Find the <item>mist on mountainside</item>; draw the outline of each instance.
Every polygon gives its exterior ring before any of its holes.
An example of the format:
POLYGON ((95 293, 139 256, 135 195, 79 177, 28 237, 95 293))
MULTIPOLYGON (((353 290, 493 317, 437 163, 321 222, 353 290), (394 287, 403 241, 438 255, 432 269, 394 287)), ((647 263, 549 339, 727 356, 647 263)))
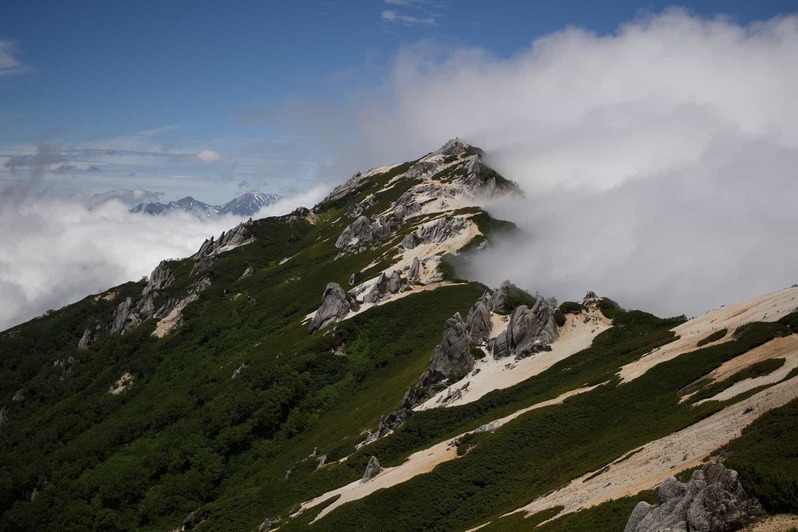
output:
MULTIPOLYGON (((542 37, 512 57, 498 57, 478 48, 446 48, 428 43, 407 47, 398 55, 386 84, 360 96, 350 113, 361 143, 340 148, 349 164, 360 160, 363 167, 411 158, 455 135, 486 150, 488 163, 525 190, 525 199, 488 207, 495 216, 516 222, 525 234, 478 257, 463 274, 494 286, 507 277, 527 288, 564 299, 577 299, 590 289, 629 305, 662 314, 699 314, 715 306, 798 283, 798 236, 793 229, 798 223, 796 166, 798 162, 798 103, 792 94, 798 80, 798 16, 786 16, 742 26, 727 17, 703 18, 678 8, 659 14, 645 14, 605 36, 573 27, 542 37)), ((329 133, 330 144, 343 142, 329 133)))
MULTIPOLYGON (((128 212, 130 207, 115 199, 99 203, 86 203, 77 198, 52 194, 40 185, 35 174, 30 179, 0 191, 0 225, 15 230, 0 232, 0 298, 4 303, 0 308, 0 331, 7 328, 115 285, 147 276, 162 259, 187 257, 195 253, 205 239, 229 229, 247 218, 228 214, 204 220, 186 212, 176 211, 160 216, 150 216, 128 212)), ((316 187, 304 194, 283 198, 281 202, 263 207, 256 217, 273 216, 289 212, 299 206, 315 202, 326 192, 326 188, 316 187)))

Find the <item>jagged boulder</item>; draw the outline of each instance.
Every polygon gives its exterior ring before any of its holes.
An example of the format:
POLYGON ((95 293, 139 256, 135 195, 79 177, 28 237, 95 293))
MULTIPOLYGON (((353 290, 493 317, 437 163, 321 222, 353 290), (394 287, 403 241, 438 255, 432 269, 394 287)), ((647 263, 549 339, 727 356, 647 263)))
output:
POLYGON ((351 224, 347 226, 335 242, 335 247, 339 249, 355 248, 360 244, 372 241, 375 237, 375 230, 370 221, 367 217, 361 215, 351 224))
POLYGON ((81 338, 78 343, 78 350, 86 350, 94 343, 95 339, 95 330, 90 328, 86 328, 81 338))
POLYGON ((142 320, 146 319, 150 317, 154 314, 156 310, 152 293, 148 293, 146 296, 140 299, 135 308, 135 312, 139 317, 142 320))
POLYGON ((422 225, 418 231, 418 235, 421 241, 425 243, 441 243, 447 240, 465 228, 468 222, 464 217, 455 217, 445 216, 422 225))
POLYGON ((157 290, 160 290, 168 286, 174 282, 175 278, 174 274, 168 267, 166 261, 161 261, 152 272, 145 287, 142 292, 142 296, 146 296, 157 290))
POLYGON ((197 253, 194 255, 195 263, 190 274, 192 276, 200 274, 210 268, 214 261, 215 256, 221 253, 252 242, 255 239, 250 234, 247 226, 252 223, 251 217, 247 222, 243 222, 227 232, 223 232, 217 240, 212 236, 204 241, 197 253))
MULTIPOLYGON (((490 341, 488 347, 494 359, 503 358, 514 354, 518 357, 523 357, 541 350, 552 344, 557 339, 558 333, 557 323, 555 317, 556 308, 542 297, 537 297, 531 308, 525 305, 519 305, 513 310, 506 330, 490 341)), ((520 290, 506 280, 496 291, 488 304, 495 312, 504 313, 514 305, 509 296, 512 290, 520 290)))
POLYGON ((401 243, 402 247, 409 250, 415 248, 416 246, 415 240, 412 234, 406 234, 401 243))
POLYGON ((368 463, 363 476, 361 482, 366 482, 370 480, 376 476, 382 471, 382 467, 380 466, 379 462, 375 456, 371 456, 368 463))
POLYGON ((382 438, 403 425, 408 416, 408 411, 404 409, 400 409, 383 416, 381 416, 376 434, 378 436, 374 439, 382 438))
POLYGON ((387 286, 386 288, 389 293, 394 294, 398 293, 402 287, 402 281, 401 272, 398 270, 394 270, 387 280, 387 286))
POLYGON ((490 302, 490 310, 495 313, 504 314, 509 313, 513 309, 510 307, 511 301, 510 295, 512 290, 520 290, 508 280, 505 280, 495 291, 490 302))
POLYGON ((470 352, 469 343, 469 337, 465 323, 459 313, 457 313, 445 323, 442 343, 438 347, 430 361, 429 368, 423 376, 421 383, 424 387, 446 380, 453 382, 465 376, 473 369, 475 362, 470 352))
POLYGON ((763 509, 757 500, 746 493, 739 481, 737 472, 715 463, 707 463, 700 469, 694 471, 689 481, 684 485, 671 476, 661 483, 658 492, 657 505, 652 505, 642 501, 635 507, 623 532, 658 532, 662 531, 685 532, 728 532, 741 529, 763 515, 763 509))
POLYGON ((408 273, 408 279, 412 282, 416 282, 420 280, 421 265, 417 256, 413 260, 408 273))
POLYGON ((9 410, 7 406, 3 405, 0 409, 0 427, 8 421, 8 415, 9 410))
POLYGON ((356 308, 356 304, 337 283, 331 282, 326 286, 322 299, 322 303, 313 318, 309 326, 308 334, 312 334, 316 331, 321 329, 345 317, 348 313, 356 308))
POLYGON ((138 315, 136 314, 132 299, 128 296, 125 301, 119 304, 112 318, 111 333, 114 334, 124 334, 134 329, 141 321, 138 315))
POLYGON ((466 319, 466 327, 471 341, 483 341, 489 338, 492 326, 490 308, 491 296, 489 292, 486 292, 470 309, 466 319))
POLYGON ((254 270, 252 266, 248 266, 239 278, 238 281, 241 281, 246 279, 250 277, 254 274, 254 270))

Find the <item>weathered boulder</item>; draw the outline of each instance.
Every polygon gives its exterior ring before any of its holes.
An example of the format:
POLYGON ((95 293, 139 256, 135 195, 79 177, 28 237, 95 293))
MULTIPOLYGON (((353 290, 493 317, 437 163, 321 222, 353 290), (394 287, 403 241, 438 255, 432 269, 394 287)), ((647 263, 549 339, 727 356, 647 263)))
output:
POLYGON ((335 242, 335 247, 339 249, 355 248, 360 244, 372 241, 375 237, 375 231, 370 220, 366 217, 361 215, 353 222, 347 226, 335 242))
POLYGON ((416 246, 415 240, 412 234, 406 234, 401 243, 402 247, 409 250, 415 248, 416 246))
POLYGON ((453 382, 465 376, 473 369, 475 362, 470 352, 469 345, 469 336, 466 329, 466 325, 458 312, 452 318, 448 319, 444 326, 443 342, 437 348, 430 361, 429 368, 422 377, 421 385, 428 386, 446 380, 453 382))
POLYGON ((152 293, 148 293, 148 294, 140 299, 136 306, 135 311, 141 320, 149 318, 155 313, 155 309, 153 297, 152 293))
POLYGON ((173 272, 169 268, 166 261, 161 261, 152 272, 149 277, 147 284, 142 292, 142 296, 146 296, 154 291, 163 289, 173 283, 175 279, 173 272))
POLYGON ((510 295, 511 291, 516 290, 520 290, 508 280, 505 280, 495 291, 490 302, 490 310, 497 313, 504 314, 508 313, 513 310, 510 306, 511 302, 510 295))
POLYGON ((421 265, 417 256, 413 260, 408 273, 408 277, 411 282, 415 282, 420 280, 421 265))
POLYGON ((394 411, 380 418, 378 428, 376 433, 378 438, 382 438, 398 428, 404 423, 408 416, 407 410, 401 409, 400 410, 394 411))
POLYGON ((246 279, 250 277, 254 274, 254 270, 252 266, 248 266, 239 278, 238 281, 241 281, 246 279))
POLYGON ((348 313, 356 308, 356 304, 337 283, 332 282, 327 285, 323 294, 322 303, 313 318, 308 329, 308 334, 311 334, 345 317, 348 313))
POLYGON ((469 336, 472 341, 483 341, 489 338, 492 326, 490 308, 491 296, 489 292, 486 292, 470 309, 466 319, 466 326, 469 336))
POLYGON ((94 343, 95 339, 94 329, 86 328, 78 344, 78 350, 86 350, 94 343))
POLYGON ((382 470, 382 469, 376 457, 371 455, 363 476, 361 482, 366 482, 370 480, 379 474, 382 470))
POLYGON ((402 285, 402 281, 401 272, 398 270, 394 270, 388 278, 387 283, 387 291, 392 294, 398 293, 401 289, 402 285))
POLYGON ((8 421, 8 414, 9 410, 7 406, 3 405, 0 409, 0 427, 8 421))
POLYGON ((658 532, 662 531, 687 532, 697 531, 704 532, 728 532, 741 529, 763 515, 763 509, 757 500, 747 494, 741 485, 736 471, 725 468, 722 464, 709 463, 694 471, 688 483, 682 484, 673 477, 666 479, 659 487, 656 506, 641 502, 635 507, 623 532, 658 532))
POLYGON ((131 298, 127 297, 125 301, 119 304, 113 315, 111 329, 111 334, 123 334, 130 331, 136 327, 141 321, 140 317, 135 313, 135 309, 131 298))
POLYGON ((418 235, 421 241, 425 243, 441 243, 447 240, 465 228, 468 222, 464 217, 455 217, 445 216, 422 225, 418 231, 418 235))
POLYGON ((538 297, 532 308, 522 305, 518 306, 512 313, 506 330, 491 342, 490 349, 495 360, 513 354, 521 357, 542 350, 555 341, 558 334, 558 330, 554 316, 556 309, 549 304, 544 298, 538 297))
POLYGON ((194 265, 190 273, 190 276, 194 276, 204 272, 208 270, 212 265, 214 261, 213 255, 204 255, 200 257, 196 260, 194 265))

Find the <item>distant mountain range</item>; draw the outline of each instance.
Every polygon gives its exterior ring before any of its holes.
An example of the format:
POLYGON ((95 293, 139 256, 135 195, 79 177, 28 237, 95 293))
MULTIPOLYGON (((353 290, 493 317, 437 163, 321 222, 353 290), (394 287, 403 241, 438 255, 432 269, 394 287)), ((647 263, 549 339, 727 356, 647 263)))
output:
POLYGON ((136 213, 143 213, 153 215, 160 215, 176 211, 184 211, 201 218, 212 218, 229 214, 244 217, 254 216, 262 208, 277 202, 282 198, 275 194, 266 194, 259 192, 249 192, 222 205, 210 205, 188 196, 178 200, 165 203, 157 202, 141 203, 132 208, 129 212, 136 213))

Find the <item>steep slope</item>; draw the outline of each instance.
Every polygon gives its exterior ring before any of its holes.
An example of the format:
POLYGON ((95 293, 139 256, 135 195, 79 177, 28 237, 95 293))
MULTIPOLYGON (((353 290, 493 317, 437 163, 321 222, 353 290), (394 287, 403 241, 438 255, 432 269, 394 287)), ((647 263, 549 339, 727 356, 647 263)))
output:
POLYGON ((417 160, 355 174, 313 209, 300 209, 286 216, 248 221, 206 241, 192 258, 162 261, 147 279, 118 286, 0 334, 0 448, 7 459, 0 474, 0 529, 282 530, 372 530, 532 529, 538 523, 551 530, 622 530, 636 503, 673 473, 695 467, 722 447, 736 450, 729 462, 768 511, 797 512, 794 450, 796 394, 797 287, 688 321, 627 310, 590 292, 583 301, 562 303, 530 294, 508 281, 494 288, 458 279, 451 259, 463 260, 513 225, 493 219, 479 204, 519 190, 484 164, 482 151, 455 139, 417 160))

